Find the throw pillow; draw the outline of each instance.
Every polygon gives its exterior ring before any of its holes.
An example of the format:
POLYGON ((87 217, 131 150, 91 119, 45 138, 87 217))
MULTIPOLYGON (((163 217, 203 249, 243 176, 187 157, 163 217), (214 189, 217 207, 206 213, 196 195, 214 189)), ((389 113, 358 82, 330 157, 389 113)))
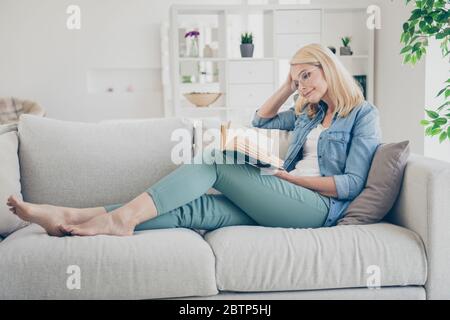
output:
POLYGON ((0 127, 0 134, 1 134, 12 131, 17 131, 18 129, 18 124, 16 123, 13 123, 9 124, 1 124, 0 127))
POLYGON ((397 143, 380 144, 375 153, 368 176, 365 188, 350 204, 342 218, 338 220, 337 225, 346 225, 369 224, 378 222, 383 219, 395 203, 402 183, 404 171, 410 153, 409 144, 409 140, 397 143))
POLYGON ((21 192, 20 175, 20 169, 18 155, 18 136, 16 131, 11 131, 0 135, 0 217, 0 236, 5 237, 11 233, 29 224, 29 223, 22 220, 12 213, 6 203, 8 197, 12 194, 22 198, 21 192))

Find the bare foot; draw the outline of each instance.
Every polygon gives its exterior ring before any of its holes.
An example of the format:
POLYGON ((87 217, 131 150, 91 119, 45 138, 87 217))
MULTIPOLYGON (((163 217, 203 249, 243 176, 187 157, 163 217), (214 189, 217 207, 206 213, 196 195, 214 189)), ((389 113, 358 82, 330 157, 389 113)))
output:
POLYGON ((92 236, 101 234, 108 235, 125 236, 129 236, 133 235, 134 229, 136 223, 132 219, 128 218, 123 214, 112 214, 109 213, 97 216, 81 224, 75 225, 67 225, 63 224, 61 227, 62 231, 68 234, 82 236, 92 236))
POLYGON ((22 200, 15 195, 11 195, 7 201, 7 205, 11 207, 10 211, 15 214, 23 220, 38 224, 44 228, 50 236, 62 236, 66 235, 63 229, 61 229, 61 225, 66 224, 75 224, 87 221, 68 208, 66 208, 43 204, 33 204, 22 200))

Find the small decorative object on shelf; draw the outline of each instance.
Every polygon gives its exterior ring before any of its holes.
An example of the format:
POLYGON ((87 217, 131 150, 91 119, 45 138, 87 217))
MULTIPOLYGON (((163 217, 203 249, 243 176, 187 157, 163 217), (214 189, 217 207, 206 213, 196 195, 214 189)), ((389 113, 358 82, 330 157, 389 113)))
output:
POLYGON ((191 30, 193 31, 188 32, 185 34, 185 38, 190 38, 191 44, 190 43, 189 57, 199 57, 199 51, 198 36, 200 35, 199 31, 195 30, 191 30))
POLYGON ((353 53, 349 44, 351 41, 351 37, 347 36, 346 36, 341 39, 343 44, 343 47, 340 47, 340 55, 343 56, 348 55, 352 55, 353 53))
POLYGON ((192 76, 190 75, 183 75, 182 78, 182 83, 192 83, 192 76))
POLYGON ((209 57, 207 58, 213 57, 213 50, 211 46, 209 45, 205 45, 204 49, 203 50, 203 57, 209 57))
POLYGON ((336 48, 333 46, 328 46, 328 47, 332 53, 333 52, 335 55, 336 53, 336 48))
POLYGON ((253 41, 253 37, 252 33, 242 33, 241 36, 241 46, 240 44, 241 57, 251 57, 253 56, 254 46, 253 41))
POLYGON ((189 93, 185 93, 184 95, 188 101, 195 105, 197 107, 207 107, 216 101, 223 94, 219 92, 218 93, 206 92, 191 92, 189 93))
POLYGON ((108 87, 107 90, 107 92, 111 92, 110 93, 114 92, 114 88, 112 87, 108 87))
POLYGON ((134 86, 130 84, 130 85, 127 86, 126 91, 131 93, 135 91, 134 88, 134 86))

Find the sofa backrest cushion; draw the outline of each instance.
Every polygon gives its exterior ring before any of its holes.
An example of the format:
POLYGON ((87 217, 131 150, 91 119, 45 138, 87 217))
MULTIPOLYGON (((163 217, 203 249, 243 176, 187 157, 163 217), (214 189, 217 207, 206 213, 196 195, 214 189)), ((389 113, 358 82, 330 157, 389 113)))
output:
POLYGON ((179 118, 156 118, 131 121, 118 121, 99 123, 89 123, 65 121, 26 115, 21 115, 19 123, 19 156, 21 168, 22 194, 26 201, 76 207, 100 206, 129 201, 180 165, 172 161, 171 154, 173 147, 180 144, 181 139, 172 141, 172 135, 176 129, 180 129, 190 135, 187 142, 192 150, 192 123, 179 118))
POLYGON ((6 237, 11 233, 29 224, 19 218, 10 211, 6 203, 9 196, 14 195, 21 199, 20 169, 17 151, 18 151, 18 138, 16 130, 10 127, 7 131, 5 126, 0 126, 0 237, 6 237))
POLYGON ((402 182, 405 168, 410 153, 409 144, 409 140, 397 143, 389 143, 379 145, 375 153, 368 176, 365 187, 361 193, 351 202, 344 215, 337 223, 338 225, 361 224, 369 224, 378 222, 384 218, 394 204, 398 196, 402 182))

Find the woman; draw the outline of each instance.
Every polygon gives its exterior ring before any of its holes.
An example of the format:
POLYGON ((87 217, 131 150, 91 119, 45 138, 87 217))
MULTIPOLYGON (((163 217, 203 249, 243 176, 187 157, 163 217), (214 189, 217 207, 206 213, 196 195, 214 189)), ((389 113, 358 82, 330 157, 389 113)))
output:
POLYGON ((247 164, 229 164, 219 161, 208 164, 186 164, 179 167, 128 203, 81 209, 26 203, 11 195, 8 199, 10 210, 24 220, 39 224, 52 236, 74 235, 84 236, 102 234, 123 236, 132 235, 134 230, 180 227, 208 230, 234 225, 258 225, 274 227, 313 228, 333 226, 344 213, 348 205, 363 189, 374 153, 381 139, 377 109, 365 101, 358 85, 329 49, 317 44, 311 44, 300 49, 291 60, 290 72, 284 84, 256 111, 252 122, 253 126, 261 128, 291 130, 293 135, 284 163, 284 170, 277 171, 275 175, 262 175, 259 169, 247 164), (297 90, 299 94, 295 106, 286 111, 278 113, 279 107, 297 90), (212 187, 223 193, 219 195, 204 194, 212 187))

